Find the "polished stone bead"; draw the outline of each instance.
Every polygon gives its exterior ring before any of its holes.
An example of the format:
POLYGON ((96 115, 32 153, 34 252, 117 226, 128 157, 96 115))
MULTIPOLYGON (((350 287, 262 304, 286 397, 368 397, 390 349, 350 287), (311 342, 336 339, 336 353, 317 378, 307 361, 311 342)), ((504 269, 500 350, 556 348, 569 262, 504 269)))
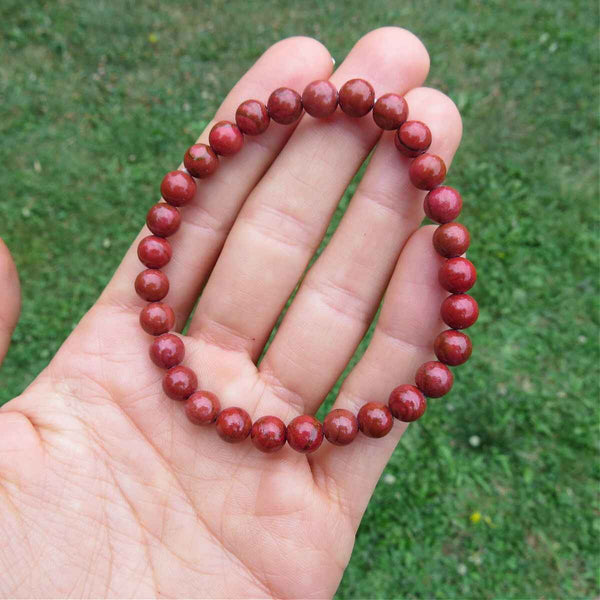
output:
POLYGON ((213 126, 209 134, 209 141, 210 145, 216 154, 227 156, 235 154, 242 148, 244 141, 243 135, 239 128, 235 124, 228 121, 220 121, 213 126))
POLYGON ((457 257, 446 260, 439 269, 438 278, 441 286, 446 290, 453 293, 463 293, 469 290, 476 283, 477 273, 475 267, 472 262, 465 258, 461 257, 457 257))
POLYGON ((450 366, 457 366, 466 362, 472 354, 472 343, 469 336, 460 331, 450 329, 440 333, 436 338, 434 342, 434 351, 439 361, 450 366))
POLYGON ((437 398, 442 396, 449 392, 452 387, 454 378, 452 373, 445 364, 435 361, 429 361, 421 365, 417 371, 415 377, 415 381, 418 388, 426 397, 437 398))
POLYGON ((357 78, 348 81, 340 88, 338 100, 341 110, 349 116, 357 118, 362 117, 368 113, 373 107, 375 99, 375 93, 373 88, 370 83, 363 79, 357 78))
POLYGON ((182 171, 173 171, 166 174, 163 179, 161 185, 161 195, 166 202, 174 206, 181 206, 187 204, 194 198, 196 191, 196 184, 194 180, 189 174, 182 171))
POLYGON ((394 417, 403 422, 412 422, 420 418, 424 413, 427 407, 425 395, 414 385, 404 384, 397 387, 391 392, 388 403, 391 412, 394 417))
POLYGON ((302 104, 306 112, 310 115, 316 118, 325 118, 330 116, 335 112, 338 102, 338 93, 336 88, 329 80, 317 80, 308 84, 304 90, 302 96, 302 104))
POLYGON ((172 249, 170 243, 164 238, 152 235, 144 238, 139 242, 137 252, 139 260, 147 267, 153 269, 159 269, 165 266, 170 260, 172 256, 172 249))
POLYGON ((181 214, 177 208, 168 204, 162 202, 152 206, 147 214, 146 221, 147 226, 154 235, 165 238, 171 236, 179 229, 181 222, 181 214))
POLYGON ((165 394, 172 399, 181 401, 185 400, 197 389, 198 383, 196 374, 190 368, 179 365, 169 369, 164 375, 162 384, 165 394))
POLYGON ((424 200, 423 208, 427 217, 436 222, 443 224, 451 222, 458 217, 462 208, 462 198, 459 192, 455 189, 449 186, 441 186, 434 189, 427 194, 424 200))
POLYGON ((348 410, 344 409, 333 409, 325 417, 323 423, 323 429, 326 439, 331 443, 338 446, 343 446, 349 444, 354 440, 358 433, 358 422, 356 416, 348 410))
POLYGON ((373 118, 375 122, 381 129, 388 130, 394 130, 399 129, 406 120, 408 116, 408 105, 404 97, 398 94, 388 93, 377 99, 373 108, 373 118))
POLYGON ((255 421, 251 429, 251 440, 254 446, 263 453, 271 453, 280 449, 285 445, 286 439, 286 429, 285 425, 281 419, 275 416, 264 416, 255 421))
POLYGON ((145 306, 140 313, 139 319, 141 327, 148 333, 155 336, 166 333, 174 327, 175 321, 175 315, 173 310, 168 304, 160 302, 154 302, 145 306))
POLYGON ((236 443, 241 442, 247 438, 250 432, 252 426, 252 422, 250 416, 244 409, 237 407, 229 407, 220 412, 216 421, 216 429, 219 436, 225 441, 231 443, 236 443))
POLYGON ((460 223, 454 222, 449 222, 438 227, 434 233, 433 238, 433 245, 436 251, 442 256, 448 258, 452 258, 460 256, 466 252, 470 243, 470 235, 468 229, 460 223))
POLYGON ((430 146, 432 139, 431 131, 427 125, 419 121, 412 120, 404 122, 395 134, 394 139, 396 147, 403 155, 410 157, 416 157, 427 151, 430 146))
POLYGON ((320 446, 323 440, 323 429, 321 423, 314 417, 310 415, 300 415, 292 420, 287 427, 287 441, 291 448, 301 453, 311 453, 317 450, 320 446))
POLYGON ((280 124, 287 125, 293 123, 300 118, 303 110, 301 96, 294 90, 285 87, 281 87, 272 92, 267 103, 267 108, 270 118, 280 124))
POLYGON ((166 333, 154 339, 150 346, 149 353, 151 359, 154 364, 160 368, 169 369, 181 363, 185 355, 185 347, 181 338, 171 333, 166 333))
POLYGON ((413 160, 409 168, 409 177, 413 185, 417 188, 423 190, 431 190, 439 185, 443 182, 446 175, 446 167, 442 158, 434 154, 426 153, 420 155, 413 160))
POLYGON ((440 312, 442 320, 450 327, 454 329, 464 329, 473 325, 476 321, 479 315, 479 309, 476 300, 471 296, 467 294, 453 294, 445 299, 442 303, 440 312))
POLYGON ((167 294, 169 290, 169 281, 166 275, 161 271, 153 269, 148 269, 138 274, 135 280, 134 286, 137 293, 141 298, 149 302, 156 302, 162 300, 167 294))
POLYGON ((360 431, 366 436, 374 438, 381 438, 388 434, 393 425, 393 417, 391 412, 387 405, 379 402, 368 402, 360 408, 357 419, 360 431))
POLYGON ((201 390, 195 392, 188 397, 185 404, 185 412, 188 419, 193 423, 197 425, 207 425, 215 422, 220 410, 220 402, 217 396, 213 393, 208 391, 201 390))
POLYGON ((237 126, 244 134, 251 135, 258 135, 264 132, 268 128, 270 120, 267 108, 261 101, 251 99, 243 102, 237 109, 235 117, 237 126))
POLYGON ((209 145, 201 143, 197 143, 188 148, 184 156, 184 165, 187 171, 194 177, 201 179, 207 178, 215 172, 219 166, 219 160, 217 155, 209 145))

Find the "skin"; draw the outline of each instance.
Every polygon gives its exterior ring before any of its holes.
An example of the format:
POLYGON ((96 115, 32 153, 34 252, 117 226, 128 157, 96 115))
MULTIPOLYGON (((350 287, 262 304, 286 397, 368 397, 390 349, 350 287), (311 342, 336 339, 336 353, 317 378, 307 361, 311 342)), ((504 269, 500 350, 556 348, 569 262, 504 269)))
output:
MULTIPOLYGON (((234 446, 221 441, 213 427, 198 428, 187 421, 182 404, 163 397, 160 384, 162 373, 146 356, 150 338, 139 328, 138 315, 144 304, 134 293, 132 281, 141 269, 134 242, 105 291, 65 342, 50 364, 21 395, 0 408, 0 595, 4 597, 241 597, 322 598, 333 596, 351 554, 356 530, 379 476, 405 427, 397 422, 388 436, 375 441, 360 434, 347 448, 324 443, 314 455, 301 455, 286 447, 272 456, 256 451, 249 440, 234 446)), ((436 280, 440 262, 431 245, 432 228, 420 228, 423 194, 408 181, 408 160, 395 151, 392 132, 381 133, 369 117, 357 121, 338 112, 324 123, 304 116, 296 128, 272 124, 260 138, 247 138, 243 151, 224 162, 212 178, 204 180, 193 203, 185 208, 180 232, 171 239, 175 258, 164 270, 172 283, 168 298, 181 328, 204 286, 186 341, 186 364, 196 369, 203 388, 216 392, 224 406, 242 405, 253 418, 274 413, 287 423, 298 414, 314 412, 342 372, 367 329, 386 290, 386 300, 369 348, 344 382, 335 406, 356 412, 366 400, 385 401, 395 385, 412 381, 417 365, 433 358, 432 341, 442 328, 438 308, 445 295, 436 280), (373 146, 379 142, 366 173, 331 242, 309 272, 261 364, 255 365, 278 315, 320 241, 344 189, 373 146)), ((405 30, 385 27, 363 36, 333 75, 330 54, 319 42, 306 38, 290 38, 272 46, 230 92, 213 120, 232 119, 238 104, 246 98, 266 98, 275 87, 288 86, 301 91, 309 81, 330 77, 338 88, 349 78, 365 77, 379 94, 390 92, 406 94, 413 118, 429 123, 434 139, 431 150, 449 164, 461 137, 461 121, 455 105, 440 92, 422 87, 430 62, 421 41, 405 30)), ((0 245, 0 269, 3 297, 0 319, 0 354, 4 354, 19 311, 18 278, 6 247, 0 245)), ((198 139, 206 143, 212 122, 198 139)))

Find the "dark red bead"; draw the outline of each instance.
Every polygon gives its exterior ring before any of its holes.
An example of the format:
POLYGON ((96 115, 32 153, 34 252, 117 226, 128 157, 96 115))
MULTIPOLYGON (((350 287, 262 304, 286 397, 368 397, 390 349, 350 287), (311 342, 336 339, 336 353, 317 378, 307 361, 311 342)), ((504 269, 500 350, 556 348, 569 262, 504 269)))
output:
POLYGON ((316 118, 327 118, 335 112, 338 102, 338 93, 336 88, 329 80, 317 80, 308 84, 304 90, 302 96, 302 104, 306 112, 310 115, 316 118))
POLYGON ((141 298, 149 302, 156 302, 162 300, 167 294, 169 290, 169 281, 166 275, 161 271, 153 269, 148 269, 138 274, 135 280, 134 286, 137 293, 141 298))
POLYGON ((387 405, 377 402, 368 402, 360 408, 357 419, 359 428, 365 436, 376 438, 381 438, 388 434, 393 425, 393 417, 391 412, 387 405))
POLYGON ((151 335, 160 335, 167 332, 172 329, 175 323, 175 315, 173 310, 168 304, 160 302, 155 302, 145 306, 140 313, 139 320, 142 328, 151 335))
POLYGON ((457 366, 466 362, 472 354, 472 343, 469 336, 460 331, 451 329, 442 332, 437 336, 434 342, 434 351, 439 361, 445 364, 453 366, 457 366))
POLYGON ((194 177, 201 179, 206 178, 213 174, 217 169, 219 165, 219 160, 217 155, 210 146, 202 143, 197 143, 188 148, 184 156, 184 165, 187 171, 194 177))
POLYGON ((281 419, 275 416, 264 416, 253 423, 250 434, 252 442, 257 449, 263 452, 268 453, 274 452, 282 448, 286 441, 286 429, 285 425, 281 419))
POLYGON ((302 453, 311 453, 317 450, 320 446, 323 440, 323 429, 321 423, 314 417, 310 415, 300 415, 292 420, 287 427, 287 440, 290 446, 295 450, 302 453))
POLYGON ((295 91, 289 88, 281 87, 272 92, 268 100, 267 107, 268 112, 271 119, 280 124, 288 125, 299 119, 303 111, 301 96, 295 91))
POLYGON ((461 257, 456 257, 445 261, 439 270, 438 278, 441 286, 446 290, 453 293, 463 293, 469 290, 476 282, 477 274, 475 267, 472 262, 465 258, 461 257))
POLYGON ((323 428, 324 434, 328 441, 333 444, 339 446, 343 446, 349 444, 354 440, 358 433, 358 422, 356 416, 348 410, 344 409, 332 409, 326 416, 323 422, 323 428))
POLYGON ((191 422, 197 425, 206 425, 215 422, 220 410, 220 403, 218 397, 214 394, 208 391, 201 390, 195 392, 188 397, 185 406, 185 411, 186 415, 191 422))
POLYGON ((237 126, 244 134, 251 135, 258 135, 264 132, 269 127, 270 118, 266 106, 260 101, 251 99, 243 102, 237 109, 235 117, 237 126))
POLYGON ((462 208, 462 198, 459 192, 455 189, 449 186, 441 186, 434 189, 427 194, 424 200, 424 211, 427 217, 436 222, 444 224, 454 220, 458 217, 462 208))
POLYGON ((160 368, 169 369, 181 363, 185 355, 185 347, 183 341, 177 336, 171 333, 166 333, 156 338, 150 346, 149 353, 151 359, 154 364, 160 368))
POLYGON ((370 83, 363 79, 358 78, 347 81, 341 88, 338 99, 341 110, 349 116, 357 118, 361 117, 367 114, 373 107, 375 99, 375 93, 373 88, 370 83))
POLYGON ((451 222, 439 226, 434 233, 433 238, 433 243, 434 247, 439 254, 447 258, 452 258, 460 256, 465 253, 469 246, 470 242, 470 235, 468 229, 460 223, 455 222, 451 222))
POLYGON ((179 229, 181 222, 181 216, 177 208, 165 203, 157 203, 147 212, 146 223, 150 231, 155 235, 161 237, 168 237, 172 235, 179 229))
POLYGON ((172 399, 181 401, 185 400, 197 389, 198 383, 197 376, 190 368, 180 365, 170 368, 164 375, 162 384, 165 394, 172 399))
POLYGON ((479 315, 479 309, 476 300, 471 296, 467 294, 453 294, 445 299, 442 303, 440 312, 442 320, 450 327, 454 329, 464 329, 469 327, 475 323, 479 315))
POLYGON ((144 238, 139 242, 137 252, 139 260, 148 268, 159 269, 165 266, 170 260, 172 256, 172 249, 170 244, 166 239, 152 235, 144 238))
POLYGON ((427 407, 425 395, 415 386, 405 384, 397 387, 391 392, 388 403, 390 410, 394 417, 403 422, 412 422, 420 418, 424 413, 427 407))
POLYGON ((407 121, 401 125, 394 138, 396 148, 404 155, 410 157, 416 157, 427 151, 431 144, 432 138, 430 129, 421 121, 407 121))
POLYGON ((415 158, 410 165, 409 170, 409 177, 413 185, 417 188, 423 190, 430 190, 439 185, 444 181, 446 174, 446 167, 444 162, 441 157, 429 153, 425 153, 415 158))
POLYGON ((425 396, 433 398, 437 398, 442 396, 449 392, 452 387, 454 378, 452 373, 445 364, 435 361, 429 361, 421 365, 417 371, 415 377, 416 385, 425 396))
POLYGON ((166 174, 163 179, 161 185, 161 195, 166 202, 174 206, 181 206, 187 204, 194 198, 196 191, 196 184, 194 180, 189 174, 182 171, 173 171, 166 174))
POLYGON ((209 134, 209 141, 210 145, 216 154, 227 156, 237 153, 242 147, 244 142, 243 135, 239 128, 235 124, 228 121, 220 121, 214 125, 209 134))
POLYGON ((218 435, 225 441, 231 443, 236 443, 241 442, 247 438, 250 432, 252 425, 251 419, 248 413, 244 409, 237 407, 229 407, 220 412, 216 421, 216 427, 218 435))
POLYGON ((375 122, 381 129, 388 130, 394 130, 400 128, 406 120, 408 116, 408 105, 403 96, 392 93, 387 93, 380 97, 375 103, 373 110, 373 118, 375 122))

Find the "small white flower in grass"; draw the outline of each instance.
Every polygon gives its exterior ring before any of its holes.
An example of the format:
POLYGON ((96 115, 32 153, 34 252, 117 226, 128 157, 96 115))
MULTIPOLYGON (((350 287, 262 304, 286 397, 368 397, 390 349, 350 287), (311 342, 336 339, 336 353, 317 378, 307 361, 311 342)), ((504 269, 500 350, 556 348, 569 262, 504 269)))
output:
POLYGON ((34 171, 38 173, 39 173, 42 171, 42 167, 40 161, 38 160, 34 160, 33 165, 34 171))
POLYGON ((383 480, 385 483, 390 485, 396 482, 396 478, 393 474, 389 473, 388 473, 384 475, 383 480))
POLYGON ((546 32, 545 32, 541 34, 539 38, 539 42, 542 44, 549 40, 549 34, 546 32))
POLYGON ((455 406, 454 405, 450 403, 446 403, 446 405, 445 406, 447 411, 451 412, 455 410, 455 406))
POLYGON ((462 563, 458 565, 457 570, 458 574, 463 576, 466 575, 467 571, 466 565, 462 564, 462 563))
POLYGON ((549 46, 548 50, 550 53, 554 53, 557 49, 558 48, 558 44, 555 42, 554 42, 549 46))
POLYGON ((112 243, 110 239, 109 238, 105 238, 102 243, 102 246, 106 249, 110 248, 112 243))
POLYGON ((476 435, 472 435, 469 439, 469 443, 472 447, 476 447, 480 446, 481 441, 480 437, 476 435))
POLYGON ((23 217, 27 218, 31 216, 31 211, 29 207, 23 207, 21 212, 23 217))
POLYGON ((581 335, 577 337, 579 344, 583 344, 587 341, 587 337, 585 335, 581 335))

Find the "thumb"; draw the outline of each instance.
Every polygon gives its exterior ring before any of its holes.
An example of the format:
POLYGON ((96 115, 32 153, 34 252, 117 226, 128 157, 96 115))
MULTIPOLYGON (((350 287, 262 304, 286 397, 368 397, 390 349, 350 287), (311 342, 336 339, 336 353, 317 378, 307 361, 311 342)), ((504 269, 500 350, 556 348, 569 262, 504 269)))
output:
POLYGON ((13 331, 17 323, 19 317, 21 304, 20 285, 17 270, 9 250, 0 237, 0 366, 7 352, 13 331))

